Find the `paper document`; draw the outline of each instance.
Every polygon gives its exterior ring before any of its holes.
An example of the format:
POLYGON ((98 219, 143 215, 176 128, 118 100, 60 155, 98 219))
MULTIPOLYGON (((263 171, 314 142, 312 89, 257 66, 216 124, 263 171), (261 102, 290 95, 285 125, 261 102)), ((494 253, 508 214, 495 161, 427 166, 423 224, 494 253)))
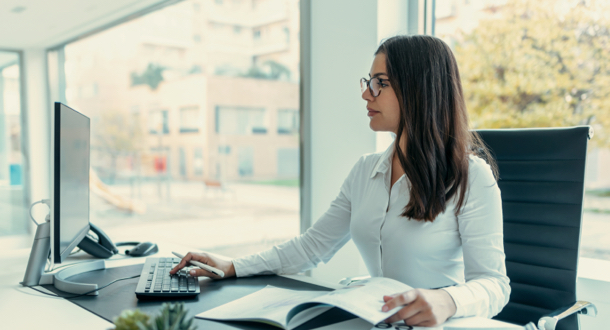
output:
POLYGON ((286 289, 269 286, 245 297, 196 315, 196 317, 215 320, 248 321, 256 321, 274 325, 284 329, 292 329, 336 306, 361 318, 373 326, 384 320, 398 311, 402 306, 387 312, 382 312, 380 308, 384 305, 383 296, 412 290, 410 286, 392 279, 376 277, 364 280, 350 286, 331 291, 302 291, 286 289))

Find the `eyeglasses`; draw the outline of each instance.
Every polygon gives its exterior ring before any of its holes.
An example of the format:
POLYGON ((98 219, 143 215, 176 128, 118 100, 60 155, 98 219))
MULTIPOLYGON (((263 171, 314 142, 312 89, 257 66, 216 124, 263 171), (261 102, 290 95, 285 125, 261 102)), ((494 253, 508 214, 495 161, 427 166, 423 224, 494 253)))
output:
POLYGON ((367 88, 368 88, 370 92, 373 97, 377 97, 380 95, 381 91, 382 88, 387 86, 389 86, 383 82, 389 80, 387 79, 383 79, 378 77, 374 77, 369 80, 365 78, 360 78, 361 93, 364 93, 367 88))
POLYGON ((381 322, 383 323, 380 323, 376 324, 375 328, 383 329, 402 330, 412 330, 413 328, 414 327, 404 324, 396 324, 396 325, 385 323, 381 322))

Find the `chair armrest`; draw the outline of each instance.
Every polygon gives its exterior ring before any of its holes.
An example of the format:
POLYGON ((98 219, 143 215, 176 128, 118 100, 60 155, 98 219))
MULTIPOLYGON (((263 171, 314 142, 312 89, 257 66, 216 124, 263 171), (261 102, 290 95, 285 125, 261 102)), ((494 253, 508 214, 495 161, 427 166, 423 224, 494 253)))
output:
POLYGON ((576 313, 587 315, 595 317, 597 314, 597 310, 595 305, 589 302, 585 301, 577 301, 572 305, 564 307, 552 312, 547 315, 542 317, 538 322, 538 328, 541 330, 555 330, 556 325, 558 321, 566 317, 576 313))
POLYGON ((348 286, 359 281, 364 280, 370 278, 370 276, 359 276, 357 277, 348 277, 344 278, 339 281, 339 284, 346 286, 348 286))

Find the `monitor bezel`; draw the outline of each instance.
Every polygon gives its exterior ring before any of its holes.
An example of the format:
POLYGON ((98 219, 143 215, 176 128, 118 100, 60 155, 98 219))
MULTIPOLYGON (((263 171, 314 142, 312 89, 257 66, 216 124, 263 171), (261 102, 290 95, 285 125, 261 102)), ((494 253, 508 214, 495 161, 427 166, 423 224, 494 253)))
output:
MULTIPOLYGON (((87 119, 89 135, 90 135, 90 118, 60 102, 54 102, 54 110, 51 128, 51 135, 52 139, 50 156, 51 172, 51 193, 50 204, 51 208, 50 212, 51 230, 51 254, 52 265, 61 263, 69 256, 72 251, 81 241, 86 235, 90 229, 89 220, 89 214, 87 214, 87 225, 80 231, 76 237, 61 254, 59 243, 61 241, 59 237, 60 231, 60 221, 58 221, 60 209, 59 187, 60 165, 59 167, 61 150, 60 146, 61 118, 61 112, 62 106, 86 118, 87 119)), ((88 168, 90 165, 90 159, 88 156, 88 168)), ((89 198, 88 209, 90 206, 90 192, 89 198)), ((89 138, 89 151, 90 149, 90 136, 89 138)))

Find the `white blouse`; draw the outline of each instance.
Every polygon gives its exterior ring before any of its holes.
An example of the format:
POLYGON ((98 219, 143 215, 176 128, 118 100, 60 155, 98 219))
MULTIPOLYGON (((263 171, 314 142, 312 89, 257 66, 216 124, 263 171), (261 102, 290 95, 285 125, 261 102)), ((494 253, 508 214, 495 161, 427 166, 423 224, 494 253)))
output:
POLYGON ((261 253, 232 260, 238 277, 260 274, 276 274, 297 273, 313 268, 321 261, 327 262, 351 237, 361 254, 371 276, 393 278, 416 288, 442 288, 451 295, 457 306, 455 317, 468 316, 481 316, 489 318, 499 313, 508 301, 510 291, 509 280, 506 275, 500 191, 488 164, 480 158, 471 155, 469 162, 469 185, 464 206, 456 218, 455 213, 456 198, 452 198, 447 204, 446 210, 432 222, 417 221, 400 216, 409 200, 409 181, 404 173, 391 187, 391 166, 394 149, 393 143, 385 152, 364 155, 357 162, 342 185, 339 194, 324 215, 302 235, 261 253))

